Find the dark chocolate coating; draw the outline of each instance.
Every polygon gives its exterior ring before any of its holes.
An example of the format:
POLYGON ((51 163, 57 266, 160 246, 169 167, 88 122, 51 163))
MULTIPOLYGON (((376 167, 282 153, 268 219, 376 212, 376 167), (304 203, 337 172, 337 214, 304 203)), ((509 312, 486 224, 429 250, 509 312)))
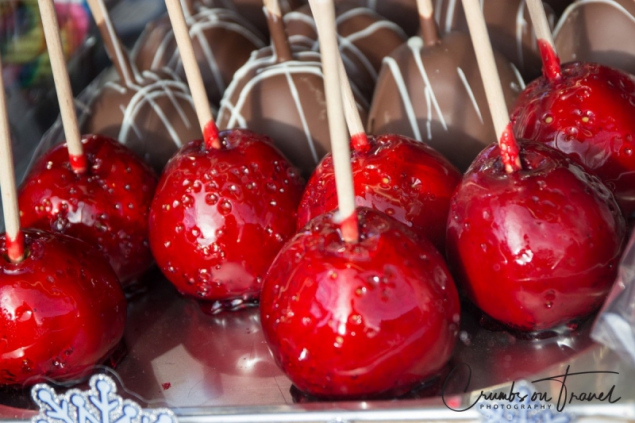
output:
POLYGON ((418 14, 416 0, 335 0, 336 4, 345 4, 351 7, 364 7, 369 8, 375 11, 380 15, 397 24, 405 31, 408 36, 416 35, 419 28, 419 16, 418 14))
MULTIPOLYGON (((518 68, 526 81, 530 81, 541 75, 542 65, 536 40, 533 31, 533 27, 525 0, 483 0, 483 11, 487 24, 488 30, 493 47, 501 53, 518 68)), ((461 0, 436 0, 435 16, 440 26, 441 33, 447 33, 454 30, 459 30, 468 34, 467 22, 463 10, 461 0)), ((548 19, 553 27, 555 23, 555 15, 549 6, 545 5, 548 19)))
MULTIPOLYGON (((342 4, 336 8, 338 33, 340 37, 340 49, 348 76, 352 79, 368 101, 372 98, 375 84, 381 67, 382 59, 407 40, 406 34, 394 23, 385 19, 370 9, 357 7, 353 8, 348 5, 342 4)), ((319 50, 316 31, 310 8, 306 6, 284 16, 285 23, 290 42, 315 51, 319 50)))
MULTIPOLYGON (((214 105, 218 105, 224 91, 231 81, 234 73, 248 60, 252 51, 266 45, 265 37, 244 18, 229 9, 216 8, 212 9, 202 8, 194 16, 187 19, 196 57, 199 64, 210 102, 214 105)), ((180 77, 185 81, 185 74, 170 22, 168 15, 148 24, 136 44, 132 54, 134 63, 139 70, 161 69, 165 67, 175 70, 180 77)))
POLYGON ((562 62, 578 61, 599 63, 623 70, 631 74, 635 74, 635 18, 635 2, 631 0, 598 0, 594 1, 576 2, 567 9, 559 22, 554 35, 556 50, 562 62))
MULTIPOLYGON (((376 135, 387 134, 398 134, 424 141, 441 153, 463 172, 480 151, 486 146, 497 141, 473 47, 469 35, 459 32, 454 32, 444 36, 439 44, 425 48, 420 37, 413 37, 385 59, 370 110, 368 121, 368 132, 376 135)), ((520 77, 509 62, 497 51, 495 56, 508 108, 512 105, 523 87, 520 77)))
MULTIPOLYGON (((304 177, 308 177, 312 172, 321 158, 330 150, 330 139, 320 58, 319 53, 310 51, 295 51, 293 55, 295 60, 279 63, 271 53, 271 48, 265 48, 253 54, 251 58, 236 74, 222 101, 217 121, 219 129, 229 129, 237 127, 248 128, 256 132, 268 135, 288 159, 301 170, 304 177)), ((362 117, 364 121, 366 117, 364 100, 358 95, 358 107, 363 113, 362 117)))
POLYGON ((90 111, 86 120, 82 126, 82 133, 88 133, 104 135, 117 140, 134 151, 147 163, 160 173, 167 162, 181 146, 190 141, 202 137, 189 89, 179 77, 169 70, 163 71, 145 71, 142 75, 143 79, 132 87, 126 87, 116 83, 107 83, 88 106, 90 111))

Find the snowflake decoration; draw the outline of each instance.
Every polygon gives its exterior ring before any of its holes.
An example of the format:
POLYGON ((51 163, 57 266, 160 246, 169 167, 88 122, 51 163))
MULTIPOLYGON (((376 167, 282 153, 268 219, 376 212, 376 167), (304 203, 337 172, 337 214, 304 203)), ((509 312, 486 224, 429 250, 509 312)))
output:
POLYGON ((105 375, 95 375, 90 380, 90 391, 71 390, 60 396, 56 395, 54 389, 45 384, 38 384, 32 388, 32 397, 40 408, 40 413, 31 419, 31 423, 178 423, 177 418, 170 409, 154 409, 144 410, 136 403, 130 400, 124 400, 116 394, 116 386, 113 380, 105 375))
POLYGON ((540 400, 532 400, 535 392, 532 385, 524 381, 515 383, 514 392, 518 393, 513 400, 493 400, 479 401, 475 407, 482 416, 482 422, 487 423, 569 423, 573 421, 571 415, 561 412, 557 412, 554 405, 540 400))

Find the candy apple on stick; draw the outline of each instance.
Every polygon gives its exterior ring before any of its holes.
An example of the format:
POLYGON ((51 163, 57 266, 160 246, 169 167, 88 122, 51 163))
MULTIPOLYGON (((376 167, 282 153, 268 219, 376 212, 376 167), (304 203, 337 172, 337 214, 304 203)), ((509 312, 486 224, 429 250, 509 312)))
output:
POLYGON ((193 96, 204 139, 190 142, 169 162, 159 183, 150 213, 150 242, 156 261, 163 272, 182 294, 204 301, 206 310, 213 312, 226 308, 237 308, 258 298, 263 278, 275 256, 285 242, 295 232, 295 211, 301 195, 303 184, 299 174, 273 146, 269 138, 247 130, 228 130, 219 133, 211 113, 179 0, 165 0, 193 96))
POLYGON ((58 145, 41 157, 28 174, 20 189, 19 198, 21 221, 23 225, 66 234, 79 238, 98 248, 108 259, 123 285, 127 286, 151 266, 153 261, 148 243, 147 215, 156 183, 156 177, 153 171, 138 159, 133 152, 114 140, 100 135, 80 136, 66 65, 64 61, 58 28, 52 0, 40 0, 40 9, 58 96, 66 140, 66 144, 58 145))
POLYGON ((4 86, 0 77, 0 183, 6 232, 0 236, 0 332, 2 339, 0 346, 0 386, 7 385, 16 387, 27 386, 47 380, 62 382, 81 378, 104 360, 118 344, 123 335, 126 312, 125 299, 115 274, 104 258, 93 248, 82 241, 62 235, 31 229, 21 229, 17 200, 4 86))
POLYGON ((635 81, 633 76, 609 67, 592 63, 569 63, 561 66, 548 29, 543 23, 546 19, 540 3, 529 0, 530 11, 535 24, 543 62, 543 76, 529 84, 518 100, 512 115, 516 136, 540 142, 557 149, 598 176, 613 191, 624 214, 629 218, 635 210, 635 119, 635 81))
POLYGON ((427 239, 417 240, 405 226, 379 211, 366 208, 355 209, 354 189, 349 150, 340 94, 338 53, 332 0, 316 0, 311 4, 318 23, 325 80, 339 210, 316 217, 284 246, 266 275, 261 298, 261 319, 265 336, 276 362, 299 389, 311 395, 326 398, 360 398, 402 394, 438 372, 449 358, 458 333, 459 313, 458 294, 441 256, 427 239))
POLYGON ((492 52, 478 0, 463 0, 478 61, 499 140, 499 144, 488 147, 475 159, 452 198, 447 235, 447 255, 457 279, 470 299, 484 312, 504 324, 522 331, 542 331, 584 317, 601 305, 614 280, 625 234, 625 223, 614 196, 602 182, 560 152, 543 144, 514 138, 493 61, 492 52))
MULTIPOLYGON (((407 226, 418 235, 427 238, 441 251, 445 251, 445 228, 452 193, 462 178, 460 172, 441 155, 425 144, 401 135, 366 136, 344 68, 340 65, 340 78, 352 148, 351 164, 355 189, 355 202, 357 206, 369 207, 384 212, 407 226)), ((298 230, 312 219, 337 208, 338 202, 335 191, 336 181, 332 155, 327 155, 321 162, 308 183, 298 209, 298 230)))

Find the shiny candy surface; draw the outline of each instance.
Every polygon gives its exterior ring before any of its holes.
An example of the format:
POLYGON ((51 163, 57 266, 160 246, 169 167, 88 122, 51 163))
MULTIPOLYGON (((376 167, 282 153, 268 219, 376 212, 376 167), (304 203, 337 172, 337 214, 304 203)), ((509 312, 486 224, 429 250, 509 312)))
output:
MULTIPOLYGON (((445 229, 451 195, 461 179, 459 171, 440 154, 425 144, 400 135, 384 135, 377 137, 368 136, 369 146, 356 148, 351 153, 351 162, 356 196, 355 201, 357 206, 371 207, 385 213, 403 223, 418 235, 428 238, 440 251, 444 251, 445 241, 445 229)), ((322 161, 309 181, 298 210, 298 229, 302 227, 313 218, 338 208, 332 155, 328 154, 322 161)))
POLYGON ((330 398, 361 398, 403 394, 440 370, 449 358, 457 337, 459 325, 459 303, 456 289, 441 256, 428 240, 417 240, 404 225, 375 210, 360 207, 358 214, 360 225, 360 242, 352 244, 345 243, 331 213, 318 217, 286 244, 272 265, 264 284, 261 299, 261 319, 265 336, 277 363, 299 389, 311 395, 330 398))
POLYGON ((117 345, 123 335, 126 312, 126 302, 116 276, 106 260, 96 250, 80 240, 57 234, 34 230, 25 230, 25 241, 28 254, 26 259, 17 264, 9 263, 6 259, 5 235, 0 236, 0 385, 31 385, 45 380, 66 381, 80 378, 92 370, 93 366, 100 364, 117 345))
POLYGON ((596 174, 614 192, 622 210, 627 216, 635 211, 635 126, 635 82, 631 76, 621 71, 597 64, 568 63, 562 66, 562 77, 553 83, 542 77, 529 84, 518 100, 512 116, 514 123, 514 131, 517 137, 542 142, 561 151, 596 174))
POLYGON ((299 174, 273 146, 270 139, 247 130, 232 130, 219 133, 222 144, 220 149, 205 149, 201 140, 190 142, 170 161, 159 183, 150 214, 150 239, 152 251, 161 270, 182 294, 207 301, 238 300, 249 301, 258 297, 265 274, 278 251, 295 232, 296 208, 302 192, 303 184, 299 174))
POLYGON ((68 151, 65 144, 56 146, 38 161, 27 176, 19 191, 19 202, 21 217, 21 225, 66 234, 83 240, 96 247, 109 258, 110 263, 124 286, 149 268, 153 261, 148 242, 148 214, 157 179, 153 171, 139 160, 130 150, 110 138, 92 135, 84 137, 82 141, 88 164, 87 172, 77 175, 70 167, 68 151))
POLYGON ((458 284, 463 287, 471 300, 488 315, 511 327, 525 331, 545 330, 587 315, 601 305, 614 281, 625 234, 624 219, 612 194, 597 177, 591 175, 561 153, 539 143, 519 141, 522 170, 509 174, 504 171, 498 147, 494 145, 483 151, 471 166, 453 197, 448 221, 447 254, 458 284))

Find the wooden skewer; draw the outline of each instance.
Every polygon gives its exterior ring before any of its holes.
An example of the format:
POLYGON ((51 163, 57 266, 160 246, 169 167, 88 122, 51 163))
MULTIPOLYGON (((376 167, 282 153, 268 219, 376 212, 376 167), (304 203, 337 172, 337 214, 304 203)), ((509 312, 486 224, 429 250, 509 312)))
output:
POLYGON ((521 165, 516 142, 511 129, 511 125, 502 87, 485 21, 479 0, 462 0, 468 24, 469 29, 488 103, 504 164, 507 173, 512 173, 521 169, 521 165))
POLYGON ((71 166, 74 172, 79 174, 84 173, 87 169, 87 163, 81 141, 81 134, 79 129, 70 81, 67 69, 60 36, 58 23, 53 0, 38 0, 42 21, 54 79, 55 83, 69 156, 71 166))
POLYGON ((213 117, 198 63, 196 59, 193 46, 181 4, 179 0, 165 0, 168 12, 175 36, 189 87, 192 95, 196 113, 201 127, 206 147, 220 150, 221 146, 218 133, 218 129, 213 117))
POLYGON ((339 75, 342 92, 342 98, 346 122, 351 139, 351 145, 354 151, 363 151, 370 147, 365 130, 357 105, 350 82, 347 75, 341 56, 338 53, 339 63, 339 75))
POLYGON ((280 5, 278 0, 264 0, 264 12, 266 16, 273 47, 275 51, 276 57, 278 63, 292 60, 292 54, 282 17, 280 5))
POLYGON ((562 73, 559 59, 557 55, 551 31, 542 0, 527 0, 527 4, 533 25, 536 34, 543 64, 543 75, 551 82, 556 82, 562 78, 562 73))
POLYGON ((434 18, 434 10, 432 0, 417 0, 417 6, 420 19, 420 23, 421 33, 423 37, 425 46, 431 46, 437 44, 440 40, 438 26, 434 18))
POLYGON ((0 187, 2 195, 2 201, 6 231, 6 245, 8 258, 13 263, 21 262, 24 258, 25 252, 23 234, 20 228, 19 212, 14 171, 11 140, 4 84, 2 76, 2 63, 0 57, 0 172, 0 187))
POLYGON ((134 83, 134 74, 128 54, 124 49, 116 33, 108 12, 103 0, 87 0, 90 9, 105 45, 108 54, 116 69, 122 84, 129 87, 134 83))
POLYGON ((334 6, 332 0, 309 0, 314 17, 319 17, 316 22, 318 31, 325 87, 329 127, 337 191, 342 234, 344 241, 351 243, 356 243, 359 237, 357 216, 355 206, 354 190, 351 166, 349 145, 340 90, 340 63, 341 59, 338 47, 334 6))

